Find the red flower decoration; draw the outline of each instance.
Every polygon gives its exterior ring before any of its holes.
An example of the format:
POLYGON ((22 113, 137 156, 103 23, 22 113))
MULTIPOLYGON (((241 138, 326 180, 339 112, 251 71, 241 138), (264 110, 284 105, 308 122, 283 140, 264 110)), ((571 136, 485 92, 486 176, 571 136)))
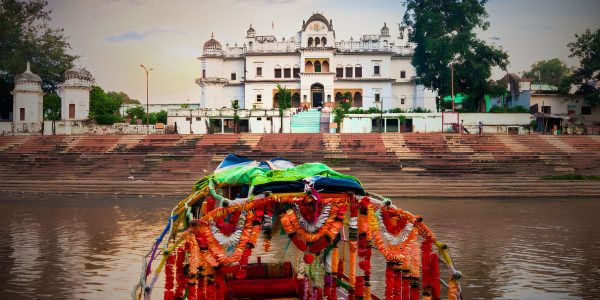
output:
POLYGON ((369 260, 364 260, 360 262, 359 261, 359 266, 361 270, 365 271, 369 271, 371 269, 371 265, 369 260))
POLYGON ((235 273, 235 277, 238 279, 242 279, 246 278, 247 274, 247 271, 245 269, 241 268, 238 272, 235 273))
POLYGON ((303 258, 304 262, 308 264, 312 264, 314 260, 314 256, 311 254, 305 254, 303 258))

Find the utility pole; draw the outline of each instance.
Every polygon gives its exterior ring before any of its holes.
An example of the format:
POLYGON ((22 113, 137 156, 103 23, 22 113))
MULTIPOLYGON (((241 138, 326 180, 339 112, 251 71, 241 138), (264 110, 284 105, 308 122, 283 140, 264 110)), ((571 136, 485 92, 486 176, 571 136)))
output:
POLYGON ((454 89, 454 66, 453 68, 454 62, 451 62, 451 94, 452 112, 455 112, 455 106, 454 89))
POLYGON ((383 98, 384 97, 380 96, 380 103, 381 107, 380 112, 379 132, 382 133, 383 131, 384 126, 383 125, 383 98))
POLYGON ((148 83, 149 71, 151 71, 154 69, 152 68, 148 68, 142 64, 139 65, 145 70, 146 76, 146 116, 147 130, 146 134, 149 134, 149 100, 148 95, 149 87, 148 83))
POLYGON ((188 107, 188 109, 190 113, 190 134, 193 134, 192 127, 192 109, 190 105, 190 101, 191 100, 187 99, 188 107))

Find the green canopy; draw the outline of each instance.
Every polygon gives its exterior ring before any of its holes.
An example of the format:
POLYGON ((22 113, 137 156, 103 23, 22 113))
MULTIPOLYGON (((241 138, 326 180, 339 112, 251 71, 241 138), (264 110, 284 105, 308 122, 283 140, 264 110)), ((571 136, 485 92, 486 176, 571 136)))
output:
MULTIPOLYGON (((468 98, 468 96, 460 93, 459 93, 454 96, 454 102, 457 103, 462 103, 463 101, 464 100, 468 98)), ((445 101, 452 101, 452 96, 450 95, 448 96, 446 96, 442 99, 445 101)))
MULTIPOLYGON (((464 95, 460 93, 459 93, 455 95, 454 100, 455 104, 460 104, 466 99, 470 96, 466 95, 464 95)), ((486 95, 488 94, 484 95, 484 99, 486 103, 486 112, 489 112, 491 108, 491 107, 490 103, 491 99, 490 95, 486 95)), ((445 101, 452 101, 452 97, 450 96, 446 96, 442 98, 445 101)))
POLYGON ((248 185, 252 186, 274 182, 302 180, 301 179, 318 175, 333 178, 340 178, 352 180, 360 184, 359 180, 352 176, 340 173, 321 163, 308 163, 283 170, 271 170, 259 167, 257 164, 250 164, 238 166, 216 172, 216 173, 203 178, 195 184, 195 190, 202 189, 207 183, 208 179, 212 178, 217 184, 234 185, 248 185))

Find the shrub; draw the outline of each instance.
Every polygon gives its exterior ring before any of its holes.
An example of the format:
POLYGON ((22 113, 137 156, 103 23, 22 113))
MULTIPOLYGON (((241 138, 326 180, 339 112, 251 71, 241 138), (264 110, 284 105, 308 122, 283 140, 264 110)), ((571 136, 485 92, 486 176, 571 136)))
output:
POLYGON ((389 113, 405 113, 406 111, 401 108, 394 108, 387 111, 389 113))
POLYGON ((96 115, 95 120, 97 124, 104 125, 111 125, 122 121, 122 117, 116 114, 102 114, 100 115, 96 115))

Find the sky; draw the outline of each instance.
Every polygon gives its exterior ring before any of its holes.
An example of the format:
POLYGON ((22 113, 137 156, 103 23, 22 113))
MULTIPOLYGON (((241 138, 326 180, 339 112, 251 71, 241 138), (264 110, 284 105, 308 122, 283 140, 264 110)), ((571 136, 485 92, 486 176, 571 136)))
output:
MULTIPOLYGON (((52 11, 51 26, 63 28, 71 47, 70 53, 81 56, 75 63, 79 67, 84 67, 92 73, 98 85, 108 91, 123 91, 132 98, 146 101, 146 75, 140 64, 153 68, 149 76, 149 103, 199 103, 200 87, 194 83, 200 75, 200 57, 204 43, 213 34, 223 44, 243 43, 248 28, 251 23, 259 35, 275 35, 278 39, 291 37, 301 29, 302 21, 309 18, 313 12, 320 12, 333 21, 337 40, 357 39, 364 34, 377 34, 386 21, 392 36, 398 36, 398 27, 405 10, 399 0, 342 1, 318 0, 117 0, 48 0, 48 6, 52 11)), ((577 60, 569 57, 568 43, 574 41, 575 34, 589 28, 593 30, 600 28, 600 6, 597 0, 490 0, 486 5, 490 26, 488 30, 477 32, 480 38, 507 51, 510 58, 509 72, 518 73, 529 69, 532 64, 543 59, 561 58, 570 66, 577 66, 577 60)), ((503 71, 494 70, 494 80, 502 77, 503 71)))

